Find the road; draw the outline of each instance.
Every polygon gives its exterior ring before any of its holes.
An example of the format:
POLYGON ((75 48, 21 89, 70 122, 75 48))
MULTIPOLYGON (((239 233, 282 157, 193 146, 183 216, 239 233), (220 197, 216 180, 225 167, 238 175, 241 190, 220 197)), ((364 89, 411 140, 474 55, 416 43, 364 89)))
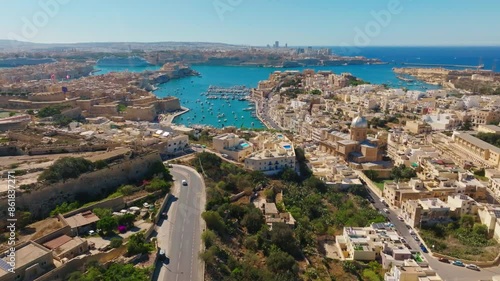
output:
POLYGON ((201 259, 199 259, 199 254, 202 249, 201 234, 205 228, 205 224, 201 217, 201 213, 204 211, 206 198, 205 193, 205 186, 202 177, 193 169, 189 167, 178 165, 173 165, 170 171, 174 178, 174 185, 172 193, 176 198, 172 202, 167 214, 167 218, 159 221, 158 234, 158 244, 160 248, 165 250, 167 258, 165 261, 158 261, 157 268, 161 268, 153 275, 153 280, 168 281, 200 281, 204 279, 204 265, 201 259), (188 181, 188 186, 181 186, 182 179, 188 181))
POLYGON ((282 130, 282 128, 272 120, 268 114, 270 107, 269 109, 268 103, 273 94, 269 94, 271 95, 265 100, 262 103, 258 102, 256 104, 257 114, 264 122, 266 126, 271 127, 270 129, 282 130))
MULTIPOLYGON (((500 267, 482 268, 479 272, 469 269, 452 265, 452 264, 440 262, 432 255, 421 252, 420 246, 420 242, 415 241, 410 234, 409 229, 406 224, 398 219, 398 216, 394 210, 389 209, 389 214, 384 213, 390 222, 393 223, 395 228, 399 235, 405 239, 412 250, 419 251, 426 259, 430 267, 436 271, 444 281, 462 281, 485 280, 491 280, 491 276, 500 275, 500 267)), ((388 208, 382 203, 377 195, 368 188, 366 189, 374 200, 373 204, 375 208, 383 212, 383 208, 388 208)), ((431 250, 432 245, 427 245, 427 248, 431 250)))

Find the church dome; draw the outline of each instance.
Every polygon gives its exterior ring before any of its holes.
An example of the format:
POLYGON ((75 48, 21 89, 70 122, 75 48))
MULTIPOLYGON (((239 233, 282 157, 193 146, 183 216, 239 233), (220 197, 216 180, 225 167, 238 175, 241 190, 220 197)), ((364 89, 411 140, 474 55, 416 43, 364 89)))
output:
POLYGON ((368 128, 368 124, 367 120, 364 117, 360 116, 356 116, 358 117, 354 118, 351 124, 351 128, 368 128))

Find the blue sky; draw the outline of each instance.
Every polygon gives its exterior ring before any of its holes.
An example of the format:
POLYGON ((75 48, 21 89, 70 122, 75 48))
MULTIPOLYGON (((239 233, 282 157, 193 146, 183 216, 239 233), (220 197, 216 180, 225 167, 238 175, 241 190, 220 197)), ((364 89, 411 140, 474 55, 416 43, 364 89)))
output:
POLYGON ((289 46, 306 45, 320 46, 355 45, 362 46, 417 45, 500 45, 500 16, 500 0, 440 0, 436 1, 406 0, 358 0, 354 1, 340 0, 0 0, 0 39, 14 38, 35 42, 91 42, 132 41, 143 42, 176 41, 217 42, 240 44, 259 45, 273 44, 278 39, 283 46, 286 42, 289 46), (52 4, 50 9, 43 8, 44 3, 52 4))

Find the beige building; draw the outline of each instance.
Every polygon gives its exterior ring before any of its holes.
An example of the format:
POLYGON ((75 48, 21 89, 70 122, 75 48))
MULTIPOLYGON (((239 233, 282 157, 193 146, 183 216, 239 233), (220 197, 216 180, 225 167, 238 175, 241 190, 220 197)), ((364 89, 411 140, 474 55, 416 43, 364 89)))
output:
POLYGON ((64 260, 69 260, 75 257, 83 254, 89 251, 89 246, 87 241, 79 237, 71 237, 67 235, 61 235, 61 236, 46 242, 42 245, 51 250, 54 258, 60 261, 66 259, 64 260))
POLYGON ((495 125, 479 125, 477 129, 479 131, 477 132, 487 133, 500 134, 500 127, 495 125))
POLYGON ((251 139, 250 142, 253 144, 257 151, 249 155, 244 161, 245 167, 251 170, 264 172, 266 174, 276 174, 288 167, 289 168, 295 169, 296 163, 296 158, 293 144, 289 140, 286 136, 280 133, 275 134, 264 132, 251 139))
POLYGON ((0 262, 3 266, 0 266, 0 281, 31 281, 52 269, 54 266, 52 252, 34 242, 28 242, 21 245, 16 245, 15 258, 14 260, 15 264, 15 273, 8 272, 7 270, 12 267, 8 264, 11 260, 10 253, 2 253, 0 257, 0 262))
POLYGON ((449 205, 441 200, 436 198, 426 198, 428 199, 410 200, 403 203, 401 207, 403 220, 404 219, 407 224, 413 227, 421 227, 424 225, 433 225, 439 223, 448 223, 452 217, 457 216, 451 210, 449 205))
POLYGON ((479 139, 472 135, 467 133, 461 133, 455 132, 453 135, 453 140, 455 144, 466 150, 470 153, 482 160, 485 164, 491 167, 496 169, 500 169, 500 148, 497 147, 479 139))
POLYGON ((333 131, 327 135, 326 139, 320 142, 320 150, 331 155, 338 156, 346 161, 358 163, 374 162, 382 160, 382 155, 379 146, 379 140, 375 138, 367 137, 368 123, 366 119, 361 114, 352 120, 349 134, 345 134, 337 131, 333 131))
POLYGON ((409 200, 416 200, 424 198, 433 198, 433 193, 425 188, 423 182, 417 179, 412 179, 408 182, 398 182, 400 183, 392 182, 387 182, 384 184, 383 195, 382 195, 386 202, 392 206, 399 207, 405 202, 409 200))
POLYGON ((422 121, 414 120, 416 121, 410 120, 406 121, 405 130, 411 133, 416 134, 420 134, 429 133, 432 131, 432 127, 426 123, 422 121))
POLYGON ((186 148, 189 146, 189 138, 187 135, 179 134, 180 135, 170 136, 172 137, 167 137, 165 141, 166 143, 164 152, 168 154, 175 154, 181 152, 186 148))
POLYGON ((226 154, 230 159, 241 162, 248 156, 253 152, 253 144, 249 143, 244 139, 239 138, 239 136, 232 133, 226 133, 213 138, 213 146, 216 151, 222 154, 226 154))
POLYGON ((367 261, 376 260, 382 257, 382 259, 392 262, 402 261, 411 257, 411 252, 401 241, 401 239, 397 232, 384 224, 373 224, 368 227, 344 227, 343 234, 339 236, 336 236, 336 245, 340 253, 343 260, 348 260, 367 261))
POLYGON ((475 109, 470 112, 468 116, 469 116, 471 122, 476 128, 480 125, 487 125, 491 123, 498 123, 500 120, 500 111, 496 110, 480 109, 475 109))
POLYGON ((433 270, 429 267, 421 267, 414 259, 409 259, 404 261, 403 265, 396 265, 392 267, 391 271, 385 273, 384 281, 442 281, 443 279, 433 270))

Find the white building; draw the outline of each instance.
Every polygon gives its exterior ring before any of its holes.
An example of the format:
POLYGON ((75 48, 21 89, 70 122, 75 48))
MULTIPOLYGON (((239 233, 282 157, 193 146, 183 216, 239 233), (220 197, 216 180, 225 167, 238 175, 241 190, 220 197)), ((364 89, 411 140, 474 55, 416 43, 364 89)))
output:
POLYGON ((294 147, 287 137, 282 134, 273 134, 265 132, 253 138, 250 141, 254 146, 257 151, 248 156, 244 161, 246 169, 261 171, 267 174, 275 174, 280 172, 287 167, 290 168, 295 169, 296 163, 296 159, 294 147))
POLYGON ((444 113, 436 113, 438 114, 426 115, 421 119, 424 121, 429 124, 432 128, 433 130, 440 131, 447 130, 451 130, 457 127, 461 124, 461 122, 458 117, 454 114, 444 113))

